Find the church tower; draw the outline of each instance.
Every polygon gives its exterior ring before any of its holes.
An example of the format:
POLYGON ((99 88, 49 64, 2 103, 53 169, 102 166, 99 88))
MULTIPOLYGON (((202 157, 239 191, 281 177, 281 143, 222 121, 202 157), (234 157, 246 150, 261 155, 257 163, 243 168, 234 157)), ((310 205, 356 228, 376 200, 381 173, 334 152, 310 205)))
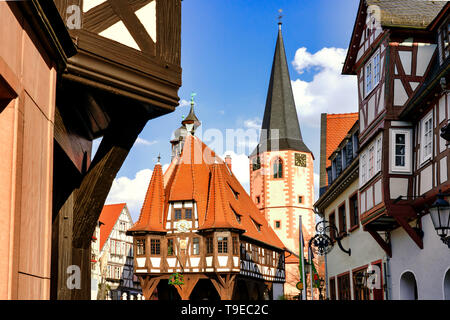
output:
MULTIPOLYGON (((250 156, 250 193, 252 199, 286 247, 292 252, 299 255, 299 216, 302 216, 302 222, 305 244, 314 233, 315 221, 313 210, 314 197, 313 154, 303 141, 294 100, 284 46, 280 22, 267 97, 259 144, 250 156)), ((286 283, 285 290, 286 294, 298 293, 295 284, 298 279, 298 259, 292 259, 292 282, 289 283, 288 270, 289 257, 286 261, 286 283)))

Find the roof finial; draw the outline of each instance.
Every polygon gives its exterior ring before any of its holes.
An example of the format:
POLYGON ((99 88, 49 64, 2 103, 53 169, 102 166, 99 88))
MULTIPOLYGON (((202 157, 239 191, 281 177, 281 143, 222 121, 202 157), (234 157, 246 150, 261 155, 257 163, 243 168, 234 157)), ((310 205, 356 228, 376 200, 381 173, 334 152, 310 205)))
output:
POLYGON ((278 10, 279 13, 278 18, 279 21, 278 24, 280 30, 281 28, 283 15, 282 14, 283 10, 281 9, 278 10))
POLYGON ((157 164, 160 164, 160 160, 161 158, 160 153, 157 158, 158 159, 157 164))

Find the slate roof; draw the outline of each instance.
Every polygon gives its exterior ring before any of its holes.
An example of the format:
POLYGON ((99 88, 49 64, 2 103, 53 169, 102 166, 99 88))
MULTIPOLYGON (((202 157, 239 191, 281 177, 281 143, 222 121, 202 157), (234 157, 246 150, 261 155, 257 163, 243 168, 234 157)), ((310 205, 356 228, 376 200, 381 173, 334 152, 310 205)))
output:
POLYGON ((366 0, 367 6, 374 5, 380 7, 381 20, 380 22, 382 26, 389 27, 395 27, 418 28, 425 29, 434 19, 447 3, 447 1, 414 0, 413 0, 366 0))
POLYGON ((271 73, 264 114, 260 141, 256 149, 252 152, 252 156, 265 151, 278 150, 294 150, 311 153, 310 149, 307 147, 303 141, 294 100, 289 73, 280 24, 276 45, 271 73), (278 135, 273 135, 271 130, 278 129, 278 135))

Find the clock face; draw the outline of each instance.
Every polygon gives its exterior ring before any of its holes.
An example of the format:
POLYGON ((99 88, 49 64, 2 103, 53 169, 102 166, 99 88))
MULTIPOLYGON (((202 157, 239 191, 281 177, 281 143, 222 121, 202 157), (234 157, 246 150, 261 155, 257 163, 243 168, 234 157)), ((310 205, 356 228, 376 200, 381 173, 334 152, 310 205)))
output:
POLYGON ((306 167, 306 163, 307 159, 306 158, 306 154, 302 154, 296 153, 295 156, 295 165, 298 166, 302 167, 306 167))
POLYGON ((188 232, 189 228, 189 226, 188 221, 184 220, 179 220, 178 222, 177 220, 175 227, 178 232, 188 232))

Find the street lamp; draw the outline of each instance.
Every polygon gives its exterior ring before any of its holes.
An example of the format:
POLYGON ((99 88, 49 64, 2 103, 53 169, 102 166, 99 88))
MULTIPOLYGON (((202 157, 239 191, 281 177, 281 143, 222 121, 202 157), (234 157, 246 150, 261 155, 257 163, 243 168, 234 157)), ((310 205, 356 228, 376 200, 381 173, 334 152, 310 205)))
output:
POLYGON ((319 300, 323 300, 323 298, 322 291, 324 287, 325 281, 323 278, 320 278, 319 281, 319 300))
POLYGON ((450 233, 449 235, 450 227, 450 203, 443 198, 450 195, 446 194, 442 194, 440 189, 436 200, 429 209, 431 219, 433 223, 435 229, 439 237, 441 238, 442 242, 446 244, 450 249, 450 233))

